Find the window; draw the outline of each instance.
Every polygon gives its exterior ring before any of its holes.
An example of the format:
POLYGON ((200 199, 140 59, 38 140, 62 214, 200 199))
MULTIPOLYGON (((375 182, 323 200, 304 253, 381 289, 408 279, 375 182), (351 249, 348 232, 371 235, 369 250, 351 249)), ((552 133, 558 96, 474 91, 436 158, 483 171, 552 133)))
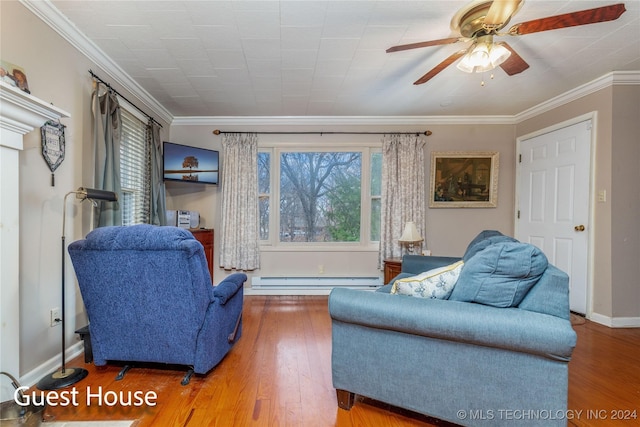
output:
POLYGON ((359 149, 300 151, 274 148, 260 151, 258 157, 260 235, 263 243, 280 244, 337 244, 352 243, 368 244, 379 240, 380 230, 381 153, 369 147, 359 149))
POLYGON ((144 122, 125 108, 121 108, 122 130, 120 153, 120 169, 122 196, 120 203, 123 225, 129 225, 149 222, 150 210, 150 189, 151 159, 149 147, 147 140, 147 127, 144 122))
POLYGON ((260 240, 269 240, 269 235, 270 192, 271 184, 270 180, 271 174, 271 156, 270 152, 258 152, 258 172, 259 212, 259 230, 260 240))
POLYGON ((382 152, 371 152, 370 173, 370 241, 380 241, 381 229, 381 201, 382 179, 382 152))

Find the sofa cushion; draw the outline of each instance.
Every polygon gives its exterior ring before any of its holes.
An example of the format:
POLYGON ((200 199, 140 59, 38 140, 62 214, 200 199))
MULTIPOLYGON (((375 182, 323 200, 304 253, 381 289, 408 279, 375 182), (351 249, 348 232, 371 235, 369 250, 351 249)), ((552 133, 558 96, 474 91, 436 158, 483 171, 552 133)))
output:
POLYGON ((469 244, 462 259, 466 262, 477 253, 491 245, 502 242, 518 242, 517 240, 509 236, 504 235, 500 232, 495 230, 484 230, 477 235, 469 244))
POLYGON ((531 244, 507 241, 492 244, 478 252, 466 262, 455 287, 450 297, 451 300, 480 303, 497 307, 513 307, 518 305, 543 274, 548 265, 548 260, 541 250, 531 244))
POLYGON ((569 292, 569 278, 567 274, 551 264, 550 263, 538 282, 527 294, 518 306, 518 308, 539 313, 547 314, 568 320, 570 319, 569 292))
POLYGON ((390 293, 417 297, 437 299, 448 299, 452 292, 457 281, 463 266, 463 260, 456 263, 433 269, 415 276, 399 279, 394 282, 390 293))

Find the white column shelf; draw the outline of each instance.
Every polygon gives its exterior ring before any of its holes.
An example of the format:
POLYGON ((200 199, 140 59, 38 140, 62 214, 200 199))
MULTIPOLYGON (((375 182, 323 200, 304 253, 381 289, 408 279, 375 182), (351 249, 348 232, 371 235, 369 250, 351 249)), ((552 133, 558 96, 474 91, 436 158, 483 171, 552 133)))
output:
MULTIPOLYGON (((20 169, 19 153, 23 148, 24 135, 43 125, 47 120, 58 120, 63 117, 70 117, 69 113, 5 83, 0 81, 0 301, 0 346, 2 350, 0 356, 0 370, 19 376, 20 320, 19 275, 19 185, 20 169)), ((13 389, 3 381, 0 396, 1 401, 12 399, 13 389)))

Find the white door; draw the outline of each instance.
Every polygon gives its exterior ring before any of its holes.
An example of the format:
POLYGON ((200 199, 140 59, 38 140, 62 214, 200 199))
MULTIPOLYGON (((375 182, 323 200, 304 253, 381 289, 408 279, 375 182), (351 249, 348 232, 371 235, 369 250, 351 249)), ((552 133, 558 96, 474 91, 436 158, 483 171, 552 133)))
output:
POLYGON ((572 311, 585 314, 587 310, 589 219, 589 197, 591 142, 591 120, 587 120, 569 126, 520 141, 520 157, 518 167, 518 195, 519 205, 517 209, 516 228, 516 239, 536 245, 543 251, 551 263, 568 274, 570 278, 570 307, 572 311))

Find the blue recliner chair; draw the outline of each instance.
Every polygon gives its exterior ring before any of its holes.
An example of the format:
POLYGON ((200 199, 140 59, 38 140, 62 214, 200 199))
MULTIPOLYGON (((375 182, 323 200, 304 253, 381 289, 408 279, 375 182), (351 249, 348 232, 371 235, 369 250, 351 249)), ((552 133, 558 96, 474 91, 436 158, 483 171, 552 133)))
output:
POLYGON ((105 365, 109 360, 127 363, 117 378, 122 378, 133 362, 144 362, 188 366, 189 370, 182 381, 186 385, 193 373, 205 374, 218 364, 241 336, 242 328, 243 285, 248 276, 241 273, 232 274, 216 286, 212 285, 202 245, 186 230, 175 227, 164 227, 148 225, 101 227, 89 233, 85 239, 71 243, 68 249, 77 277, 89 320, 89 328, 95 366, 105 365))

